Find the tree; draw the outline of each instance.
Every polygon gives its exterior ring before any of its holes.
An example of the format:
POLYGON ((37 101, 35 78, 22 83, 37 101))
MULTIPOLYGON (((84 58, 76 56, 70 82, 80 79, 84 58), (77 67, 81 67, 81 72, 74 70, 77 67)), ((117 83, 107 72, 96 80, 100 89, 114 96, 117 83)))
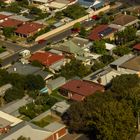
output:
POLYGON ((12 36, 14 32, 15 28, 13 27, 4 27, 3 30, 3 35, 8 38, 12 36))
POLYGON ((26 89, 31 90, 38 90, 42 89, 45 85, 45 82, 43 78, 39 75, 30 75, 32 74, 26 76, 26 81, 25 79, 26 83, 25 81, 26 85, 26 89))
POLYGON ((36 7, 32 6, 31 8, 30 6, 30 14, 38 15, 38 14, 42 13, 41 9, 40 9, 36 7))
POLYGON ((75 59, 72 59, 70 63, 66 63, 66 65, 64 66, 62 66, 61 73, 61 75, 65 77, 67 79, 69 79, 75 76, 78 76, 82 78, 83 77, 90 73, 90 69, 86 66, 80 61, 75 59))
POLYGON ((91 47, 91 51, 96 53, 99 54, 105 54, 106 52, 105 42, 102 40, 98 41, 94 41, 93 43, 93 46, 91 47))
POLYGON ((23 136, 19 136, 21 137, 17 138, 17 140, 31 140, 28 136, 28 138, 23 136))
POLYGON ((114 61, 114 60, 113 56, 106 54, 102 56, 98 59, 104 64, 107 65, 112 62, 114 61))
POLYGON ((73 19, 77 19, 87 14, 86 10, 84 10, 86 9, 82 7, 78 4, 73 4, 75 5, 71 5, 67 7, 67 8, 63 10, 64 16, 65 16, 69 17, 73 19))
POLYGON ((129 54, 131 52, 130 49, 130 48, 124 46, 120 46, 120 47, 115 48, 113 51, 114 54, 120 56, 124 56, 122 55, 129 54))
POLYGON ((10 102, 16 100, 16 99, 20 99, 24 97, 24 91, 22 89, 18 89, 14 87, 12 89, 8 89, 5 93, 4 98, 6 102, 10 102))
POLYGON ((81 37, 86 37, 87 36, 87 32, 85 28, 83 27, 81 27, 79 34, 81 37))
POLYGON ((98 93, 88 97, 84 102, 73 103, 67 112, 68 119, 65 119, 70 129, 77 132, 81 132, 85 133, 89 135, 91 139, 104 140, 126 140, 133 139, 135 135, 136 129, 135 130, 136 121, 135 116, 134 118, 133 112, 131 107, 127 102, 123 100, 119 102, 112 97, 110 92, 105 92, 107 93, 98 93))
POLYGON ((93 72, 102 68, 105 67, 105 66, 106 65, 101 62, 95 61, 92 67, 91 68, 91 69, 93 72))

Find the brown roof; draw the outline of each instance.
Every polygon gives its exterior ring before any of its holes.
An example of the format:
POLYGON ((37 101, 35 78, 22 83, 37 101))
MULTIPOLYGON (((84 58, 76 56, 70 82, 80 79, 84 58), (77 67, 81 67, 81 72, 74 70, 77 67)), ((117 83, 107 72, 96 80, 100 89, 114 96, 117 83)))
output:
POLYGON ((55 63, 65 58, 64 57, 63 55, 59 55, 48 52, 38 52, 34 53, 30 58, 30 61, 37 61, 46 66, 50 66, 55 63))
POLYGON ((112 28, 107 25, 100 25, 96 27, 95 27, 90 34, 89 37, 90 40, 99 40, 108 35, 116 31, 116 29, 112 28))
POLYGON ((32 33, 36 32, 44 26, 41 24, 36 23, 32 22, 30 23, 26 23, 19 27, 17 29, 15 32, 23 35, 28 35, 32 33))
POLYGON ((121 65, 119 66, 126 69, 128 69, 136 71, 140 71, 140 56, 137 56, 129 60, 121 65))
POLYGON ((114 21, 112 22, 115 24, 119 25, 124 26, 129 23, 134 21, 138 18, 137 17, 129 15, 121 14, 120 14, 116 16, 114 21))
POLYGON ((8 17, 9 16, 0 14, 0 20, 4 19, 8 17))
MULTIPOLYGON (((97 91, 103 91, 104 89, 104 87, 102 85, 91 82, 84 81, 80 80, 72 80, 68 82, 61 87, 61 89, 67 90, 74 93, 75 94, 77 94, 81 96, 81 97, 84 96, 88 96, 96 92, 97 91)), ((77 96, 74 98, 80 98, 79 96, 77 97, 77 96)))
POLYGON ((17 20, 13 19, 9 19, 7 20, 3 21, 5 22, 0 23, 0 26, 5 27, 16 27, 22 24, 24 22, 17 20))

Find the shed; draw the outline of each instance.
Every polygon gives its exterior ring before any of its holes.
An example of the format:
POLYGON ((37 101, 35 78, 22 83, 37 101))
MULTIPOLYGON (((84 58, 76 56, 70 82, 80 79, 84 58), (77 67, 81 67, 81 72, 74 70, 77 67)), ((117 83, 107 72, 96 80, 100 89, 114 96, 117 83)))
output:
POLYGON ((47 86, 50 90, 54 90, 58 88, 64 84, 66 83, 66 79, 63 77, 59 77, 55 79, 50 81, 47 83, 47 86))

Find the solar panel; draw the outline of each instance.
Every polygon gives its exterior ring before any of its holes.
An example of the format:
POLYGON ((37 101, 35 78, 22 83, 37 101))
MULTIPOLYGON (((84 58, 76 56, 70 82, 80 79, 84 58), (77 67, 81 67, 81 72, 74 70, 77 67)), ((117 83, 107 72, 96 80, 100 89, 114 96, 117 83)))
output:
POLYGON ((111 33, 113 32, 113 28, 107 27, 106 29, 100 32, 99 31, 99 36, 102 37, 106 36, 111 33))

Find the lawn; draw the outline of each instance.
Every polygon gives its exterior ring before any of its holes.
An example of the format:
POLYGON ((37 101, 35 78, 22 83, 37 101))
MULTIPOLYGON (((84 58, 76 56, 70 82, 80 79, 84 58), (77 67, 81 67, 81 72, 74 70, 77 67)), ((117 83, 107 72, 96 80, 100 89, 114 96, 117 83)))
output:
POLYGON ((49 115, 45 117, 39 121, 35 121, 31 122, 38 126, 40 127, 44 127, 52 122, 57 121, 58 121, 58 119, 50 115, 49 115))
POLYGON ((51 18, 47 20, 46 21, 48 25, 51 25, 53 24, 57 21, 56 20, 55 18, 51 18))
POLYGON ((58 89, 55 90, 49 95, 59 100, 66 100, 66 98, 59 93, 58 90, 58 89))

